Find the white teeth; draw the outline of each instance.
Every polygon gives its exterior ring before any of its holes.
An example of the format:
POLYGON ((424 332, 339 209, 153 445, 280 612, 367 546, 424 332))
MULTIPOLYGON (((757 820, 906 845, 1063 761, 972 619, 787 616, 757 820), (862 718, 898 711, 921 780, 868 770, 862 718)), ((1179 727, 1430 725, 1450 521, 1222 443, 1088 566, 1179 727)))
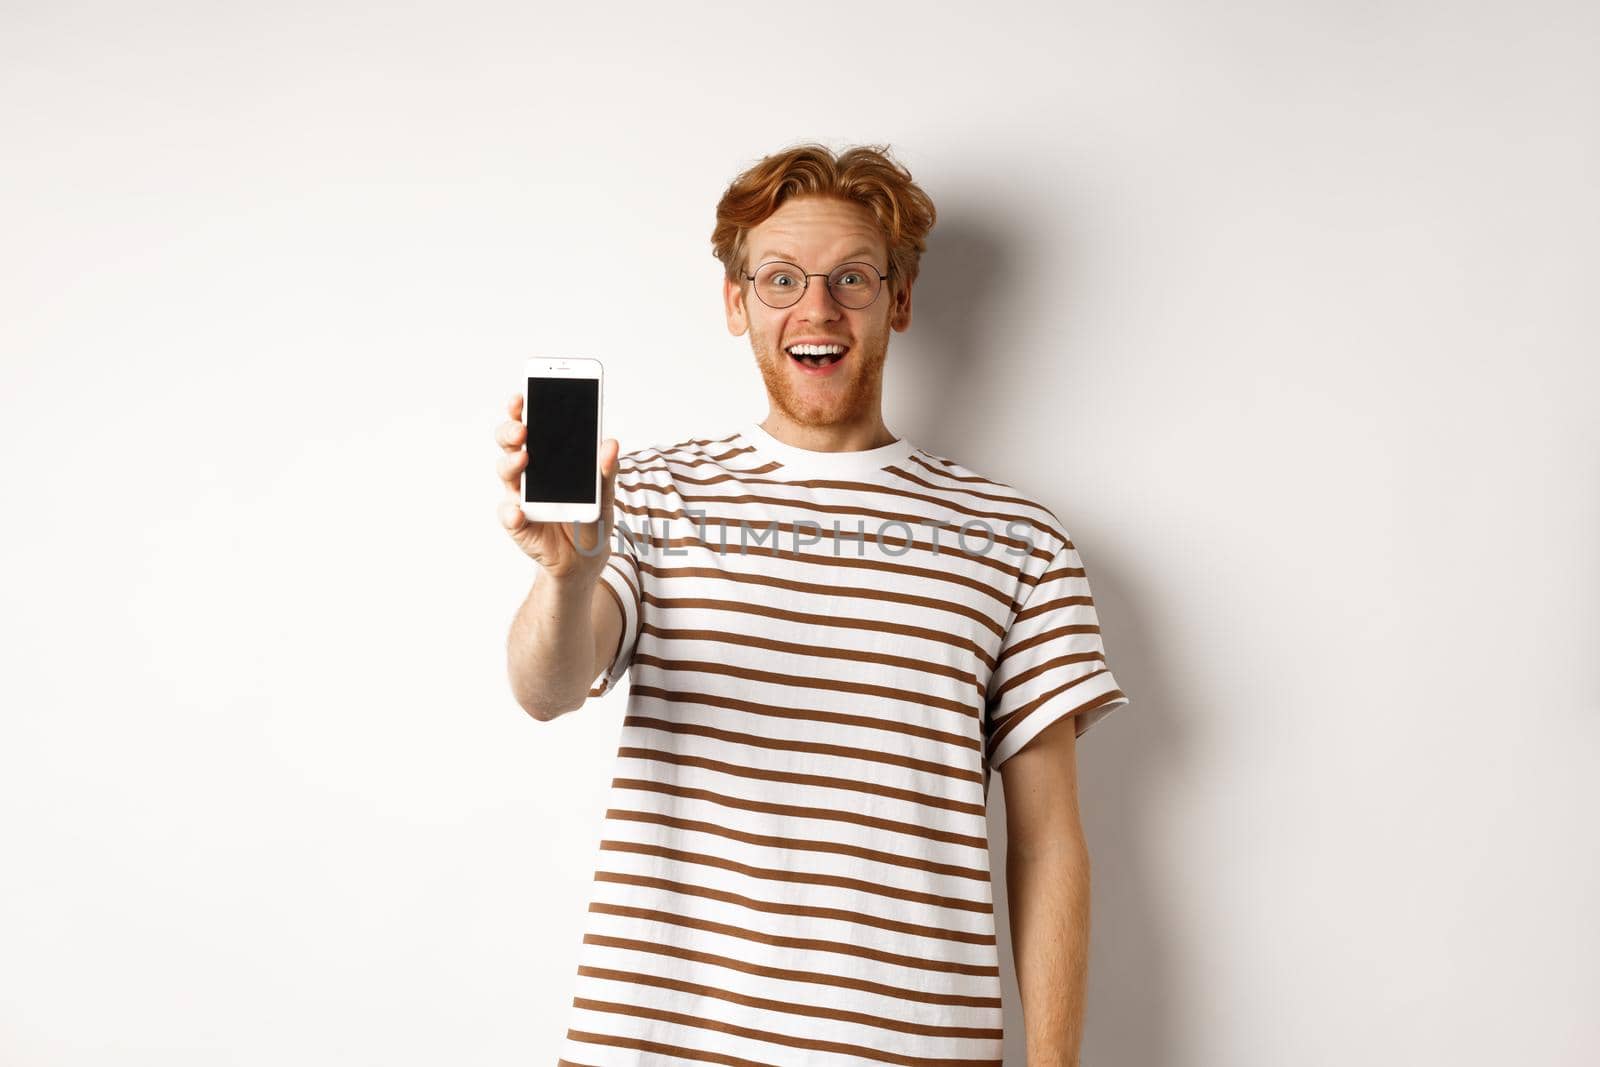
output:
POLYGON ((796 355, 808 355, 843 354, 846 346, 838 345, 826 345, 798 344, 790 347, 787 351, 796 355))

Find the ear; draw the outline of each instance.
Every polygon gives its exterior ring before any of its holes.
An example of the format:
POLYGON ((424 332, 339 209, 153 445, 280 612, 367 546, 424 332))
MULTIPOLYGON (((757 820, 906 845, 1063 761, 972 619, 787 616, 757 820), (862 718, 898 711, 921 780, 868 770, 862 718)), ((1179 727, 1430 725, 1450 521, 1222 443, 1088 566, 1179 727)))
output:
POLYGON ((903 288, 895 287, 894 294, 894 305, 891 310, 890 319, 890 325, 895 331, 903 332, 909 327, 911 320, 911 283, 907 282, 903 288))
POLYGON ((723 295, 728 329, 731 335, 736 336, 744 334, 748 327, 748 319, 744 302, 745 294, 743 286, 725 277, 723 284, 723 295))

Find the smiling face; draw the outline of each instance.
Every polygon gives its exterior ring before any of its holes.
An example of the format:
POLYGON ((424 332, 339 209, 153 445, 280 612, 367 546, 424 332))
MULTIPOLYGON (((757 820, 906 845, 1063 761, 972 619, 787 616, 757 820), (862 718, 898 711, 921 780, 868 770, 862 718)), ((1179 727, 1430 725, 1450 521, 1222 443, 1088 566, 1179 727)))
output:
MULTIPOLYGON (((858 429, 880 426, 882 377, 891 330, 904 331, 910 324, 910 286, 901 288, 897 276, 884 281, 874 302, 859 310, 842 307, 833 297, 823 277, 811 277, 801 300, 786 308, 770 308, 755 295, 752 282, 724 282, 724 299, 730 333, 737 336, 749 329, 752 348, 774 412, 800 426, 858 429), (798 361, 786 349, 807 341, 847 346, 844 355, 830 366, 814 368, 798 361)), ((791 199, 747 234, 745 272, 753 274, 764 263, 776 259, 799 265, 807 274, 825 274, 844 262, 865 262, 888 274, 888 258, 884 235, 872 213, 860 204, 829 197, 808 196, 791 199)))

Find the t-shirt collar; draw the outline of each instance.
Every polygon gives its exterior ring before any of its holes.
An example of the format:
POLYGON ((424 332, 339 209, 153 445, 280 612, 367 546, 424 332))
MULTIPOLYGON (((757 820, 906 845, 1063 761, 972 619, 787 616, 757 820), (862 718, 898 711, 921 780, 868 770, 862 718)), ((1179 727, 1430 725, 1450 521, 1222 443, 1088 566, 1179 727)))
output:
POLYGON ((760 454, 780 462, 783 466, 781 473, 787 476, 810 478, 851 477, 876 474, 889 465, 903 461, 915 450, 915 446, 905 437, 872 449, 849 451, 823 451, 801 448, 778 440, 756 422, 751 422, 741 431, 747 442, 760 454))

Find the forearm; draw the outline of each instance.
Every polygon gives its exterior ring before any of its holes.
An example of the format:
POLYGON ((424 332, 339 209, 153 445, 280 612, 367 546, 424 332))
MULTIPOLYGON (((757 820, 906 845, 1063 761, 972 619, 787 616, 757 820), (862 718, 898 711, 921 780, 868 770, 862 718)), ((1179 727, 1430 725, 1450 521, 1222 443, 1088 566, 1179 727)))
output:
POLYGON ((1070 845, 1030 854, 1008 849, 1006 863, 1011 939, 1026 1028, 1028 1067, 1078 1067, 1086 990, 1090 923, 1090 871, 1087 850, 1070 845))
POLYGON ((541 569, 511 624, 507 648, 508 673, 513 692, 520 705, 534 717, 543 721, 583 705, 593 678, 595 638, 590 612, 595 585, 590 582, 562 582, 541 569))

